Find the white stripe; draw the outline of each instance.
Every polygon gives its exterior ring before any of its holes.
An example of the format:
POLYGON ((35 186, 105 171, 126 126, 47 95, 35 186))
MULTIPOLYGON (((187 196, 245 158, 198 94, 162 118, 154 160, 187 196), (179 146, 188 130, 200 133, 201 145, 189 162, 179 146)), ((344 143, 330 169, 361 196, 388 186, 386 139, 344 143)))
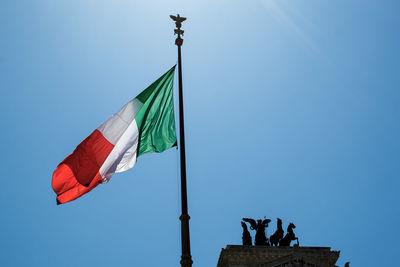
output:
POLYGON ((143 105, 139 100, 135 98, 129 102, 124 106, 116 113, 109 119, 97 128, 109 142, 115 145, 118 141, 134 119, 136 115, 140 109, 143 105))
POLYGON ((101 167, 99 172, 103 179, 102 182, 105 183, 109 181, 112 175, 116 172, 122 172, 127 170, 131 168, 135 165, 136 161, 136 151, 138 143, 139 132, 137 127, 136 120, 133 120, 115 145, 115 146, 101 167))
POLYGON ((123 172, 133 167, 136 162, 136 149, 137 149, 139 133, 136 122, 134 118, 143 105, 139 100, 135 98, 124 106, 108 120, 98 127, 98 129, 107 140, 115 146, 108 156, 103 164, 100 168, 99 172, 103 179, 102 182, 105 183, 109 181, 112 175, 116 172, 123 172))

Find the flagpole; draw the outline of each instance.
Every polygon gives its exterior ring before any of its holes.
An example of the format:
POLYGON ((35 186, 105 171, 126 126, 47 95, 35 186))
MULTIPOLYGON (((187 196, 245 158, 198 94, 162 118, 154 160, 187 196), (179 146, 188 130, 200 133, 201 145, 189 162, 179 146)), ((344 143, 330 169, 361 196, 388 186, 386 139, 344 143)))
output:
POLYGON ((182 213, 179 219, 181 220, 181 226, 182 252, 181 259, 180 263, 182 267, 191 267, 193 263, 190 250, 190 246, 189 223, 190 217, 188 213, 187 196, 186 170, 185 151, 184 123, 183 100, 182 72, 181 49, 183 42, 181 35, 183 35, 184 31, 180 29, 182 25, 181 23, 187 18, 182 17, 178 14, 177 16, 170 16, 175 22, 177 28, 173 32, 178 35, 175 42, 178 48, 178 62, 179 84, 179 120, 180 140, 179 145, 180 151, 180 155, 181 189, 181 195, 182 213))

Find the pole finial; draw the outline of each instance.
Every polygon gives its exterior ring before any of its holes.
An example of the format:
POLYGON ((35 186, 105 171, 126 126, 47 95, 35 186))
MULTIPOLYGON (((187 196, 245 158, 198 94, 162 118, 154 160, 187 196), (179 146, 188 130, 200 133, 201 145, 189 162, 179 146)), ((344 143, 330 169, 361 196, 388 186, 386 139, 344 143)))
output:
POLYGON ((180 37, 183 36, 184 32, 185 31, 181 30, 182 22, 186 20, 186 18, 185 17, 181 17, 178 13, 176 16, 172 15, 170 15, 170 18, 175 21, 176 27, 176 29, 174 29, 174 34, 178 35, 178 36, 175 41, 175 43, 177 46, 181 46, 183 42, 183 39, 180 37))

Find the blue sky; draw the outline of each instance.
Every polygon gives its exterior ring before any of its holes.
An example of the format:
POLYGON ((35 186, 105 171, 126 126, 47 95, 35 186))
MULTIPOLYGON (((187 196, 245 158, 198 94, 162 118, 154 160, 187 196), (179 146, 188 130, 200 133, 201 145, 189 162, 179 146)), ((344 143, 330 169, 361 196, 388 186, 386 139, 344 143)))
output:
POLYGON ((133 170, 114 175, 110 182, 69 204, 57 206, 51 186, 51 175, 58 164, 94 129, 177 62, 173 33, 174 25, 168 15, 179 13, 186 16, 183 55, 188 184, 192 255, 196 266, 215 266, 221 249, 228 244, 241 244, 241 217, 271 218, 274 222, 267 230, 268 235, 274 231, 276 217, 282 217, 284 228, 292 221, 297 225, 295 232, 304 246, 328 246, 341 251, 338 266, 350 261, 352 266, 383 266, 393 263, 399 248, 399 222, 400 119, 399 1, 345 0, 301 0, 147 1, 17 1, 5 0, 0 2, 0 93, 2 166, 0 253, 0 266, 178 266, 180 251, 178 152, 174 148, 161 154, 143 155, 133 170))

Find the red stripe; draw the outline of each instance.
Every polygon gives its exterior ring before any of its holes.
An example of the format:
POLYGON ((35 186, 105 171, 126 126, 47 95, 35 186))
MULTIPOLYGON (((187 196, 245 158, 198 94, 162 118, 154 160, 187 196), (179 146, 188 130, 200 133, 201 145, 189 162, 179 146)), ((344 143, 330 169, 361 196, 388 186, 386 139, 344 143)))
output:
POLYGON ((102 178, 98 172, 103 163, 114 147, 115 146, 104 138, 100 131, 96 130, 81 143, 78 145, 74 152, 61 162, 56 169, 53 175, 52 184, 53 189, 57 195, 57 203, 60 204, 71 201, 90 191, 100 183, 102 178))

